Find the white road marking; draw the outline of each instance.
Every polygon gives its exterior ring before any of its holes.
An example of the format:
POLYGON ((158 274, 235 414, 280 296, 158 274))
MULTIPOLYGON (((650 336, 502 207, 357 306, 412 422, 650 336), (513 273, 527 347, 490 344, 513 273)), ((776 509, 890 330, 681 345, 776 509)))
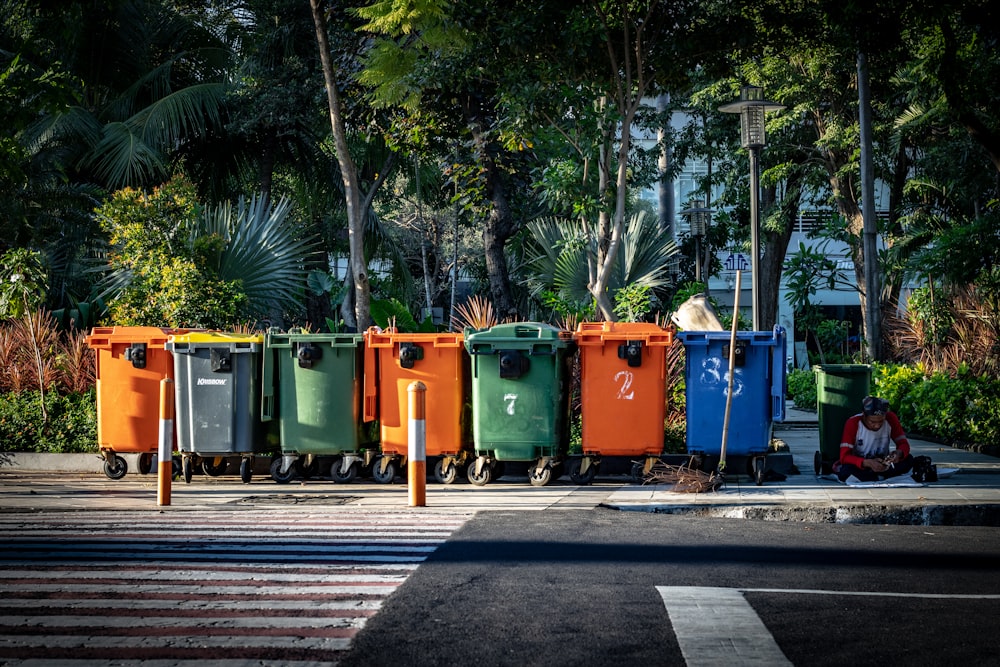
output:
POLYGON ((745 599, 741 590, 729 588, 666 586, 656 586, 665 605, 682 654, 688 667, 728 665, 727 667, 750 665, 770 666, 791 665, 757 614, 745 599))

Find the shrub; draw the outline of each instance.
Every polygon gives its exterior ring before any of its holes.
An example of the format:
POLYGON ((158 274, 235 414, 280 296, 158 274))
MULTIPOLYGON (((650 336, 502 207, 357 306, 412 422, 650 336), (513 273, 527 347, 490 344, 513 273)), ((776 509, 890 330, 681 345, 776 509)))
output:
POLYGON ((55 392, 46 393, 44 399, 48 419, 43 418, 39 393, 35 390, 5 393, 0 402, 0 451, 11 452, 88 453, 98 451, 96 429, 97 423, 95 389, 91 389, 83 393, 61 395, 55 392))
POLYGON ((787 376, 787 386, 788 398, 794 401, 795 405, 800 409, 817 410, 817 386, 815 374, 814 372, 801 369, 792 369, 787 376))

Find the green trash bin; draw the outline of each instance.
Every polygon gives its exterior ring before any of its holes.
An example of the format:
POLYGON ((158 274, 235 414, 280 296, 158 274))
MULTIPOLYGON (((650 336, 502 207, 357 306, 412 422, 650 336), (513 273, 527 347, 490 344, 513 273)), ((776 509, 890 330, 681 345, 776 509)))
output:
POLYGON ((527 461, 529 481, 534 485, 543 486, 552 479, 554 466, 560 463, 568 448, 568 387, 567 356, 574 346, 571 333, 543 323, 521 322, 503 324, 480 330, 466 330, 465 345, 471 360, 473 435, 476 456, 468 470, 468 479, 475 485, 485 485, 495 476, 500 476, 496 465, 507 461, 527 461))
POLYGON ((261 389, 260 366, 263 336, 256 334, 241 334, 218 332, 200 332, 169 336, 164 347, 173 354, 175 386, 175 423, 178 449, 182 458, 182 475, 190 483, 194 457, 209 458, 236 456, 241 457, 240 476, 248 484, 252 476, 254 454, 267 452, 269 447, 259 410, 261 389))
POLYGON ((839 459, 840 443, 845 422, 850 417, 860 412, 863 398, 870 393, 871 377, 871 366, 863 364, 825 364, 813 366, 817 384, 817 399, 820 446, 814 457, 814 467, 817 475, 831 472, 833 463, 839 459))
POLYGON ((320 456, 334 457, 329 468, 333 481, 344 483, 353 481, 364 463, 364 430, 362 426, 363 369, 364 351, 362 334, 314 334, 292 328, 288 333, 270 332, 265 335, 261 412, 263 421, 277 420, 282 457, 271 463, 271 476, 277 483, 288 483, 296 474, 308 477, 319 472, 320 456))

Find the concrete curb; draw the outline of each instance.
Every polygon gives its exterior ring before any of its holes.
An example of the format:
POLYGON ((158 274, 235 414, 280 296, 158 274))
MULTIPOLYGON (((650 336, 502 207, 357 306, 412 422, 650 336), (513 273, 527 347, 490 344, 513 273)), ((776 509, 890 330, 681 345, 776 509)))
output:
POLYGON ((623 511, 633 511, 712 518, 729 518, 810 523, 910 525, 929 526, 1000 526, 1000 506, 984 504, 952 505, 915 505, 910 504, 880 505, 848 505, 834 506, 823 504, 806 504, 783 507, 763 506, 721 507, 715 506, 688 506, 651 504, 643 505, 637 504, 621 505, 602 503, 603 507, 623 511))

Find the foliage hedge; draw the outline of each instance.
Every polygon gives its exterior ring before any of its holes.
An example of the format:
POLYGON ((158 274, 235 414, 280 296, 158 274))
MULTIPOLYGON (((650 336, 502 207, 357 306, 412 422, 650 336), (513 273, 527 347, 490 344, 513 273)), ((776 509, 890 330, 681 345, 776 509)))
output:
MULTIPOLYGON (((950 444, 994 451, 1000 444, 1000 380, 981 375, 977 376, 962 367, 954 376, 938 371, 928 373, 920 366, 896 364, 874 364, 872 372, 873 392, 888 400, 907 431, 950 444)), ((797 369, 790 372, 788 378, 788 397, 799 407, 812 410, 817 408, 816 381, 814 372, 797 369)))
POLYGON ((4 393, 0 399, 0 452, 97 453, 97 422, 95 389, 81 393, 60 394, 54 391, 45 393, 45 405, 48 415, 47 423, 43 421, 39 391, 35 390, 4 393))

